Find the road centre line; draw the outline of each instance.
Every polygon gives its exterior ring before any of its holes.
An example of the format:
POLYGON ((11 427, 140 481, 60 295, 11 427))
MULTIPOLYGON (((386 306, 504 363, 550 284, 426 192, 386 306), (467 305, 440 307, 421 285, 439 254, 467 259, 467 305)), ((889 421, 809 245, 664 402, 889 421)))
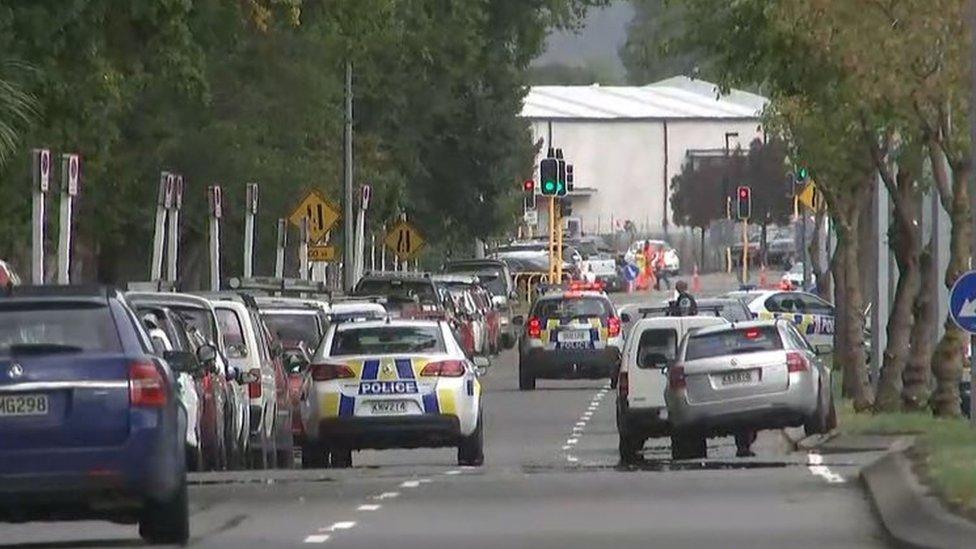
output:
POLYGON ((821 477, 829 483, 845 483, 846 481, 842 476, 830 470, 827 466, 823 464, 823 456, 816 452, 809 452, 807 461, 809 470, 813 475, 821 477))

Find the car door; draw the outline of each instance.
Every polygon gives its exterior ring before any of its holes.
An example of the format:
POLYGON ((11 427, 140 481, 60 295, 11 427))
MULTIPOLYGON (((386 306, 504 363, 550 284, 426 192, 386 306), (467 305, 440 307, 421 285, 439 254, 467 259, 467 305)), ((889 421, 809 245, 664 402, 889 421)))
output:
POLYGON ((800 293, 795 297, 803 315, 803 323, 797 325, 797 329, 803 334, 811 345, 833 345, 833 340, 835 328, 835 314, 833 305, 813 294, 800 293))
POLYGON ((633 354, 629 354, 629 382, 630 386, 628 403, 631 408, 665 408, 664 393, 667 383, 666 366, 674 360, 678 349, 680 322, 676 319, 670 321, 644 325, 630 335, 633 354))

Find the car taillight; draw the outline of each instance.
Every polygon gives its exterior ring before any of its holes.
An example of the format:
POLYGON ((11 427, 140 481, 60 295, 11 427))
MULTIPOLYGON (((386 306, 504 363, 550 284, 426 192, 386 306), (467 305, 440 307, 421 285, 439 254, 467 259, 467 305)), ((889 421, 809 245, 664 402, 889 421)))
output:
POLYGON ((541 320, 537 317, 531 317, 527 324, 527 331, 528 337, 535 339, 541 338, 542 325, 541 320))
POLYGON ((608 322, 608 337, 619 337, 621 330, 621 326, 620 319, 616 317, 609 317, 608 322))
POLYGON ((129 381, 130 402, 132 406, 147 407, 162 407, 166 405, 168 399, 166 381, 154 363, 150 362, 135 362, 130 364, 128 369, 129 381))
POLYGON ((786 354, 787 369, 789 373, 803 372, 809 370, 809 363, 802 353, 794 351, 791 351, 786 354))
POLYGON ((334 379, 351 378, 355 377, 355 373, 346 364, 337 364, 324 363, 320 364, 313 364, 310 368, 313 381, 328 381, 334 379))
POLYGON ((428 363, 421 371, 420 375, 426 377, 459 377, 463 375, 465 370, 464 362, 456 360, 448 360, 428 363))
POLYGON ((668 371, 668 380, 669 386, 673 389, 685 389, 687 386, 687 381, 683 366, 672 366, 668 371))
POLYGON ((254 399, 260 398, 262 395, 262 388, 261 373, 260 369, 251 369, 249 372, 250 376, 257 379, 257 381, 253 381, 248 384, 248 390, 249 398, 254 399))
POLYGON ((622 397, 627 397, 629 393, 629 379, 627 371, 620 371, 618 375, 618 386, 617 384, 619 395, 622 397))

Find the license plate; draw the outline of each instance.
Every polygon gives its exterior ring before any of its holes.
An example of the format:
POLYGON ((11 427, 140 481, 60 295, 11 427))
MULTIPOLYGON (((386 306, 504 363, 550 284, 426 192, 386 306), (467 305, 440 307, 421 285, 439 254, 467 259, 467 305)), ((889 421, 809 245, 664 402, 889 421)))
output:
POLYGON ((758 373, 754 370, 742 370, 740 371, 730 372, 721 375, 721 384, 724 386, 751 383, 758 380, 758 373))
POLYGON ((371 411, 374 414, 403 414, 407 413, 407 401, 379 401, 370 403, 371 411))
POLYGON ((590 342, 590 334, 589 330, 568 330, 566 331, 560 331, 557 336, 559 342, 563 343, 572 342, 590 342))
POLYGON ((46 415, 49 410, 48 395, 38 394, 25 394, 23 395, 12 395, 0 396, 0 417, 5 416, 33 416, 46 415))

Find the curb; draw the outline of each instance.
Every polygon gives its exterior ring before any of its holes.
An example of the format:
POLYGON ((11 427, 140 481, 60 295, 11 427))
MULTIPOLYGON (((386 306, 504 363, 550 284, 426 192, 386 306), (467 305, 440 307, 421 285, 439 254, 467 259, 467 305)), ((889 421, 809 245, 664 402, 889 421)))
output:
POLYGON ((976 538, 976 524, 946 510, 936 497, 932 496, 916 477, 904 449, 898 449, 893 447, 891 451, 861 471, 860 478, 870 499, 872 507, 884 531, 896 547, 915 549, 972 547, 976 538))
POLYGON ((792 446, 794 451, 808 451, 813 450, 829 442, 838 437, 841 433, 836 429, 824 434, 818 434, 796 438, 790 436, 789 430, 784 429, 781 432, 786 441, 792 446))

